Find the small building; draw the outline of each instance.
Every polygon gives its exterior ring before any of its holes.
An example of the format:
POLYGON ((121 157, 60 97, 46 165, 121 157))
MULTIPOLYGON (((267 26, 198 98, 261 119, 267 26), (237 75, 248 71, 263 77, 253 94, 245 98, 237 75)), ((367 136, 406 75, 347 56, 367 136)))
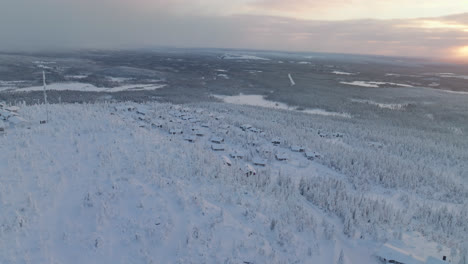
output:
POLYGON ((236 151, 232 152, 228 155, 232 158, 237 159, 242 159, 244 158, 244 154, 236 151))
POLYGON ((212 142, 218 144, 220 144, 224 142, 224 139, 221 137, 213 137, 209 140, 212 142))
POLYGON ((265 167, 267 163, 265 160, 257 158, 256 158, 252 160, 252 163, 257 166, 265 167))
POLYGON ((256 175, 257 173, 255 169, 249 164, 247 164, 244 169, 245 170, 243 170, 247 177, 249 176, 256 175))
POLYGON ((143 107, 138 107, 136 111, 137 114, 142 115, 147 115, 149 111, 148 110, 147 108, 143 107))
POLYGON ((405 250, 404 249, 398 248, 390 244, 384 244, 375 254, 378 259, 383 263, 404 264, 424 264, 424 260, 418 257, 413 255, 405 250))
POLYGON ((136 109, 137 108, 131 105, 118 105, 120 106, 116 106, 114 107, 116 111, 132 111, 136 109))
POLYGON ((255 128, 251 128, 248 130, 254 133, 259 133, 264 132, 262 130, 255 128))
POLYGON ((276 138, 271 141, 274 145, 280 145, 281 143, 281 139, 277 138, 276 138))
POLYGON ((294 145, 292 146, 291 147, 291 151, 296 152, 305 152, 305 148, 301 146, 294 145))
POLYGON ((222 144, 212 144, 211 147, 212 150, 215 151, 223 151, 225 150, 225 146, 222 144))
POLYGON ((20 109, 19 107, 15 106, 7 106, 9 107, 5 107, 4 109, 11 112, 15 112, 15 113, 19 111, 20 109))
POLYGON ((240 128, 244 131, 248 130, 252 128, 252 125, 248 124, 244 124, 243 126, 242 124, 240 128))
POLYGON ((174 135, 179 134, 183 134, 183 131, 180 129, 171 129, 170 132, 170 134, 174 135))
POLYGON ((231 166, 232 164, 232 162, 228 157, 223 155, 222 157, 223 159, 224 164, 228 166, 231 166))
POLYGON ((184 137, 184 140, 192 143, 195 142, 196 138, 196 137, 192 135, 188 135, 184 137))
POLYGON ((320 158, 321 156, 320 154, 314 151, 306 151, 305 153, 305 157, 310 160, 312 160, 316 158, 320 158))
POLYGON ((199 126, 206 128, 209 128, 210 127, 208 123, 203 123, 199 126))
POLYGON ((162 128, 163 126, 163 124, 158 122, 153 123, 151 124, 153 128, 162 128))
POLYGON ((205 132, 202 130, 195 130, 195 135, 200 137, 205 136, 205 132))
POLYGON ((278 161, 285 161, 289 158, 283 153, 277 153, 275 156, 278 161))

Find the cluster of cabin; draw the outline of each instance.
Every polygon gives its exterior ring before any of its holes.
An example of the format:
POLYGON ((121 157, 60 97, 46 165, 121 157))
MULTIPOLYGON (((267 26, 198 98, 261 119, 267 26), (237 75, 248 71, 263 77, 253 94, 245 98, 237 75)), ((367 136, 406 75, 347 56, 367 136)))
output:
MULTIPOLYGON (((171 106, 168 112, 156 114, 154 112, 152 116, 157 118, 150 118, 151 111, 146 106, 140 106, 122 105, 116 107, 115 110, 135 113, 135 119, 145 122, 153 128, 166 129, 170 135, 179 135, 183 137, 183 140, 191 143, 196 142, 198 137, 199 138, 211 135, 207 140, 212 151, 219 152, 230 151, 225 142, 225 138, 233 129, 230 125, 223 123, 224 116, 211 113, 203 115, 205 110, 185 108, 178 106, 171 106)), ((271 145, 267 144, 257 136, 265 137, 264 131, 249 124, 243 124, 238 127, 243 131, 252 135, 247 138, 247 145, 255 148, 257 157, 252 158, 251 164, 246 164, 242 169, 246 176, 256 175, 257 173, 253 166, 260 167, 267 167, 269 159, 275 159, 279 161, 286 161, 290 159, 290 155, 285 153, 287 149, 280 148, 284 143, 281 138, 275 138, 270 141, 271 145)), ((311 160, 322 157, 317 152, 307 151, 305 147, 292 145, 289 150, 292 152, 300 153, 307 159, 311 160)), ((232 160, 243 160, 245 157, 244 152, 236 150, 222 156, 223 163, 227 166, 232 166, 232 160)))
POLYGON ((318 135, 322 138, 343 138, 344 136, 344 134, 340 133, 326 133, 322 131, 318 131, 318 135))

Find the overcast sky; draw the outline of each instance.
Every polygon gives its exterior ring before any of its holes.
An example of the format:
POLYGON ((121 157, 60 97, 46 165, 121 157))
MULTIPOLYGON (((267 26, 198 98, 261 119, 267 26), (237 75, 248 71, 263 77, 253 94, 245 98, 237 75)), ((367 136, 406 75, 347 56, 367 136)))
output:
POLYGON ((448 59, 468 60, 468 1, 455 0, 303 0, 91 0, 0 0, 0 50, 66 49, 71 48, 136 48, 158 46, 237 48, 350 53, 432 57, 448 59))

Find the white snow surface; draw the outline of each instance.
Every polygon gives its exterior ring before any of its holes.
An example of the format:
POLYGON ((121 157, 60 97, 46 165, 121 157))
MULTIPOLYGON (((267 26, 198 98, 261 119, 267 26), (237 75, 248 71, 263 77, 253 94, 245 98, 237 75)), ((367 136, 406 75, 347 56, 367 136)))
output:
POLYGON ((290 81, 292 87, 293 86, 296 84, 293 78, 292 77, 292 76, 289 72, 288 77, 290 81))
MULTIPOLYGON (((50 105, 50 122, 40 126, 39 122, 45 113, 44 105, 24 107, 21 112, 33 122, 30 128, 9 129, 0 139, 1 150, 0 155, 1 182, 0 189, 0 263, 334 263, 342 250, 349 262, 374 263, 372 255, 373 246, 363 241, 346 239, 343 235, 335 234, 333 240, 324 238, 321 231, 324 224, 327 231, 336 221, 324 217, 299 194, 291 195, 279 190, 275 180, 263 168, 257 168, 257 176, 246 177, 241 169, 241 162, 226 166, 221 156, 209 150, 207 142, 200 140, 195 143, 184 142, 183 136, 172 136, 163 130, 141 127, 146 122, 137 120, 136 113, 125 111, 115 112, 115 105, 96 105, 50 105)), ((281 167, 282 173, 311 175, 334 173, 323 167, 309 162, 300 174, 294 165, 281 167)), ((169 105, 157 108, 157 115, 168 114, 169 105)), ((269 170, 278 170, 277 165, 273 164, 269 170)), ((230 141, 230 149, 237 143, 230 141)))
POLYGON ((354 75, 354 73, 345 72, 341 71, 332 71, 333 74, 340 75, 354 75))
POLYGON ((372 88, 378 88, 383 85, 387 85, 403 87, 414 87, 411 85, 397 83, 387 82, 368 81, 356 81, 348 82, 342 81, 339 83, 343 84, 355 86, 358 86, 372 88))
MULTIPOLYGON (((392 236, 392 245, 422 259, 450 254, 448 248, 429 241, 421 233, 401 231, 410 228, 438 233, 438 223, 427 221, 425 216, 432 215, 444 223, 463 223, 462 205, 452 205, 453 210, 437 210, 429 200, 422 208, 417 207, 418 200, 408 197, 416 210, 406 211, 407 204, 392 202, 389 193, 376 185, 365 192, 355 191, 346 176, 316 161, 307 160, 303 153, 290 152, 289 146, 299 144, 290 138, 280 138, 283 144, 272 146, 271 141, 275 131, 258 134, 240 129, 240 124, 253 122, 237 115, 217 118, 228 106, 217 107, 204 104, 182 108, 168 104, 101 103, 85 104, 49 105, 50 121, 46 124, 38 124, 45 117, 45 105, 22 106, 18 114, 30 121, 28 126, 7 128, 0 138, 0 263, 338 263, 378 263, 374 254, 392 236), (191 143, 183 140, 191 132, 194 124, 181 118, 188 115, 210 124, 206 135, 191 143), (212 152, 209 138, 223 136, 225 151, 212 152), (222 156, 239 150, 247 154, 243 159, 233 159, 229 167, 222 156), (289 161, 275 161, 274 154, 287 152, 289 161), (266 167, 252 166, 252 160, 264 159, 266 167), (168 130, 180 128, 184 135, 169 135, 168 130), (245 168, 251 166, 256 175, 246 175, 245 168), (151 123, 162 123, 162 128, 155 128, 151 123), (144 118, 133 109, 144 110, 144 118), (220 132, 229 127, 229 133, 220 132)), ((327 148, 346 149, 350 146, 338 139, 320 139, 327 148)), ((283 111, 234 107, 263 115, 286 116, 283 111)), ((452 235, 452 243, 464 236, 462 232, 452 235)), ((264 126, 267 122, 259 119, 256 125, 264 126)), ((286 129, 275 123, 269 128, 286 129)), ((289 132, 294 129, 289 122, 286 127, 289 132)))
POLYGON ((222 59, 233 60, 269 60, 271 59, 256 56, 252 55, 242 54, 224 54, 223 56, 222 54, 222 59))
POLYGON ((399 110, 403 110, 410 104, 408 103, 381 103, 370 100, 352 99, 351 100, 352 102, 368 104, 376 106, 383 109, 399 110))
MULTIPOLYGON (((71 91, 94 92, 109 92, 107 93, 126 91, 135 91, 154 90, 163 88, 167 85, 163 84, 128 84, 117 87, 109 88, 105 88, 97 87, 91 84, 85 83, 73 82, 68 83, 55 83, 47 85, 46 88, 48 90, 63 91, 71 91)), ((34 87, 18 88, 9 88, 4 90, 20 92, 43 91, 43 86, 32 86, 34 87)))
POLYGON ((344 113, 332 112, 321 109, 313 109, 297 110, 297 107, 291 107, 284 103, 266 100, 264 96, 260 95, 246 95, 241 93, 241 94, 235 96, 213 95, 215 98, 220 99, 227 103, 242 105, 247 105, 278 109, 300 112, 315 115, 334 116, 346 118, 351 118, 351 114, 344 113))

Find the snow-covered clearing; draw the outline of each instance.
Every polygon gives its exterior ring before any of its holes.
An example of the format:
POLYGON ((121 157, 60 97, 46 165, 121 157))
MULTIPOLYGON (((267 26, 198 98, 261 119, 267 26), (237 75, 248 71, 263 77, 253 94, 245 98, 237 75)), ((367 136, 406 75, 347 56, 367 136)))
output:
POLYGON ((225 54, 221 56, 221 59, 232 60, 271 60, 269 59, 260 57, 252 55, 240 54, 225 54))
POLYGON ((356 75, 353 73, 345 72, 341 71, 332 71, 333 74, 340 75, 356 75))
POLYGON ((358 81, 346 82, 342 81, 339 83, 343 84, 355 86, 358 86, 372 88, 378 88, 381 86, 385 85, 403 87, 413 87, 412 85, 396 83, 388 82, 367 81, 358 81))
POLYGON ((213 95, 216 98, 222 100, 227 103, 242 105, 247 105, 278 109, 300 112, 315 115, 334 116, 346 118, 351 118, 351 114, 344 113, 332 112, 321 109, 311 109, 297 110, 297 107, 288 106, 288 105, 284 103, 266 100, 264 96, 260 95, 248 95, 240 94, 235 96, 213 95))
MULTIPOLYGON (((164 84, 127 84, 116 87, 111 88, 107 88, 97 87, 91 84, 75 82, 69 83, 55 83, 47 85, 47 90, 64 91, 71 91, 94 92, 109 92, 107 93, 126 91, 140 91, 155 90, 163 88, 168 85, 164 84)), ((35 87, 17 88, 1 88, 9 91, 20 92, 43 91, 43 86, 33 86, 35 87)))
POLYGON ((403 110, 410 104, 408 103, 380 103, 370 100, 352 99, 351 100, 352 102, 361 103, 372 105, 374 105, 378 107, 384 109, 399 110, 403 110))
MULTIPOLYGON (((323 138, 305 129, 320 125, 320 129, 328 129, 325 116, 307 118, 295 112, 222 104, 200 104, 184 107, 167 104, 100 103, 89 104, 50 105, 50 123, 38 124, 44 119, 46 107, 42 105, 24 106, 20 109, 9 107, 30 122, 22 126, 7 126, 0 138, 0 263, 338 263, 378 263, 375 254, 383 244, 389 242, 421 259, 446 255, 457 261, 463 251, 461 242, 466 233, 466 220, 468 209, 464 203, 443 207, 437 197, 465 199, 463 186, 454 186, 450 177, 438 182, 436 175, 426 174, 424 180, 413 174, 411 164, 385 153, 355 148, 344 142, 346 135, 333 139, 323 138), (291 145, 304 146, 305 151, 323 151, 323 157, 309 161, 303 153, 290 151, 291 145), (213 138, 221 138, 226 150, 217 152, 211 149, 213 138), (398 193, 388 187, 399 183, 399 177, 406 179, 398 193), (229 167, 225 158, 232 153, 242 153, 242 159, 231 158, 229 167), (194 135, 203 128, 203 136, 196 135, 193 143, 186 141, 187 135, 194 135), (287 161, 277 161, 274 156, 279 153, 286 155, 287 161), (352 169, 356 164, 361 173, 352 177, 352 169), (257 159, 266 163, 265 167, 252 165, 257 159), (246 165, 254 168, 256 174, 246 173, 246 165), (427 194, 430 199, 415 199, 416 194, 423 195, 427 194), (172 135, 168 132, 175 129, 184 133, 172 135), (271 144, 273 138, 278 138, 280 144, 271 144), (398 199, 390 199, 392 192, 398 199), (378 179, 385 170, 385 177, 378 179)), ((402 140, 409 136, 401 133, 402 140)))

